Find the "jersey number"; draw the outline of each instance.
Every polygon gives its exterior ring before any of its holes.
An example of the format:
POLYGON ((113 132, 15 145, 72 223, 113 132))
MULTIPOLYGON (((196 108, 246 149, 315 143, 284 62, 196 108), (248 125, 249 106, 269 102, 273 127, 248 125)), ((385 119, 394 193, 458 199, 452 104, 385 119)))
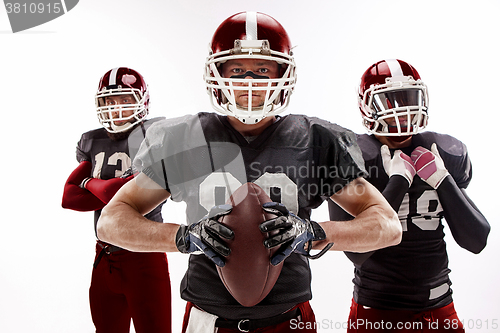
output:
POLYGON ((416 211, 417 215, 409 217, 410 209, 410 201, 408 193, 406 193, 399 210, 398 215, 402 223, 403 231, 407 231, 407 221, 410 217, 412 223, 414 224, 422 230, 435 230, 438 228, 440 221, 440 214, 444 211, 441 205, 436 191, 432 190, 425 190, 416 201, 416 211))
MULTIPOLYGON (((108 158, 107 165, 111 165, 116 166, 118 165, 118 161, 121 161, 121 169, 115 170, 114 178, 119 177, 127 170, 131 167, 131 159, 126 153, 122 152, 116 152, 108 158)), ((95 165, 93 173, 93 178, 101 178, 101 174, 104 163, 105 156, 105 152, 101 152, 95 156, 95 165)))
MULTIPOLYGON (((217 193, 223 192, 223 199, 225 203, 233 193, 242 185, 232 174, 225 172, 214 172, 207 177, 199 186, 199 192, 200 204, 208 211, 214 206, 221 203, 216 201, 217 193)), ((273 194, 279 193, 280 197, 280 202, 286 206, 288 210, 296 214, 298 213, 298 193, 297 186, 285 173, 270 173, 266 172, 254 182, 257 185, 263 189, 267 195, 273 198, 273 194)))

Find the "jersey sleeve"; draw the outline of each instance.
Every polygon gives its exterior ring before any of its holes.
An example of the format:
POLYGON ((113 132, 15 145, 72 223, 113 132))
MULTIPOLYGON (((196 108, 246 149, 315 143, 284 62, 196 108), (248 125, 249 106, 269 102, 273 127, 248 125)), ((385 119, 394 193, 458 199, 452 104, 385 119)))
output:
MULTIPOLYGON (((452 176, 457 184, 461 188, 467 188, 472 178, 472 165, 468 153, 466 146, 460 142, 461 146, 461 153, 458 155, 453 155, 453 158, 446 164, 445 164, 449 172, 452 176)), ((438 148, 439 151, 439 145, 438 148)))
POLYGON ((326 145, 324 151, 320 152, 320 156, 321 164, 328 166, 328 173, 325 178, 329 183, 329 189, 323 194, 329 197, 349 183, 357 178, 366 176, 366 171, 364 166, 364 162, 361 151, 357 143, 355 134, 349 130, 343 128, 337 125, 326 122, 318 131, 325 140, 326 145))
POLYGON ((135 168, 147 176, 169 192, 174 201, 181 201, 186 199, 187 189, 201 179, 220 169, 229 170, 244 171, 244 164, 235 162, 241 160, 241 151, 238 145, 230 142, 215 140, 206 134, 202 121, 203 114, 196 114, 170 119, 153 124, 148 130, 134 161, 135 168), (235 164, 241 166, 236 169, 235 164))
POLYGON ((434 142, 436 144, 440 155, 444 162, 447 169, 459 187, 460 188, 467 188, 472 178, 472 167, 468 152, 466 145, 459 140, 449 135, 432 132, 425 132, 415 137, 415 146, 419 145, 429 149, 434 142))
POLYGON ((89 152, 89 151, 91 144, 91 138, 86 134, 88 133, 84 133, 77 144, 76 151, 76 158, 79 163, 83 161, 90 161, 91 163, 91 158, 89 152))
POLYGON ((197 120, 197 116, 188 115, 181 117, 157 121, 148 128, 145 138, 142 142, 134 159, 133 165, 136 170, 143 173, 163 188, 172 193, 172 186, 182 186, 184 175, 182 165, 182 154, 199 146, 207 146, 201 126, 197 120))

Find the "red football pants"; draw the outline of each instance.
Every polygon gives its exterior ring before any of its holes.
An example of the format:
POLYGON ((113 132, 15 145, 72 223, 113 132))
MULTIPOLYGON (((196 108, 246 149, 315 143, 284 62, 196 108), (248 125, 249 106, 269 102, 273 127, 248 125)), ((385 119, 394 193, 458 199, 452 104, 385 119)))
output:
MULTIPOLYGON (((248 331, 251 333, 293 333, 297 332, 308 333, 317 333, 316 326, 315 315, 308 301, 297 305, 294 309, 299 308, 301 315, 300 320, 294 319, 280 323, 276 325, 270 326, 248 331)), ((188 325, 191 309, 194 305, 190 302, 187 302, 182 329, 182 333, 185 333, 188 325)), ((242 333, 237 329, 217 328, 217 333, 242 333)))
MULTIPOLYGON (((137 253, 121 250, 108 254, 104 254, 97 266, 93 271, 91 285, 89 290, 91 314, 97 333, 129 333, 131 318, 137 333, 171 333, 171 290, 167 259, 165 253, 137 253)), ((96 258, 102 250, 101 246, 96 245, 96 258)))
POLYGON ((352 300, 348 324, 348 333, 383 332, 388 332, 395 333, 399 332, 420 333, 435 333, 439 332, 452 333, 461 333, 465 332, 462 324, 460 321, 454 308, 453 302, 443 307, 426 311, 420 312, 401 310, 384 310, 364 307, 352 300))

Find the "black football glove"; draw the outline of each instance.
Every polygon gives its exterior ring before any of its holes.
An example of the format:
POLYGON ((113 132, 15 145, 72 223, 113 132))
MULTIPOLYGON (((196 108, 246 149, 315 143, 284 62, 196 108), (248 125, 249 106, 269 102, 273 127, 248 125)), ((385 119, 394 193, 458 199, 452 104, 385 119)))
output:
POLYGON ((232 209, 231 205, 214 206, 199 222, 187 226, 182 224, 179 228, 176 235, 176 246, 181 253, 191 253, 197 251, 201 251, 218 266, 222 267, 226 264, 224 258, 230 254, 230 249, 222 239, 231 240, 234 236, 233 231, 219 222, 218 221, 219 218, 230 213, 232 209))
POLYGON ((318 223, 301 218, 289 211, 283 204, 275 202, 263 203, 263 210, 269 213, 277 215, 278 217, 268 220, 260 224, 259 228, 263 232, 269 232, 273 230, 278 230, 278 233, 268 238, 264 241, 265 248, 272 248, 277 246, 281 246, 279 250, 271 259, 271 264, 276 266, 288 257, 292 252, 296 252, 313 259, 317 259, 330 249, 333 243, 328 244, 321 252, 315 255, 310 255, 313 241, 324 240, 326 236, 325 232, 318 223))

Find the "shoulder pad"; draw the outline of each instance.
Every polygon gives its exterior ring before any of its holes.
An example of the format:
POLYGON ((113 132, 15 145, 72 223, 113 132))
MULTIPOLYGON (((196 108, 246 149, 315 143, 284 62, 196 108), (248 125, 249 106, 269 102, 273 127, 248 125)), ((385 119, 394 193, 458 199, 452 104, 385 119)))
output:
POLYGON ((417 134, 413 138, 413 142, 414 146, 422 146, 429 149, 434 142, 439 148, 440 153, 444 152, 449 155, 458 156, 458 157, 467 155, 467 149, 465 145, 459 140, 450 135, 433 132, 425 132, 417 134))
POLYGON ((92 148, 94 140, 103 139, 107 138, 106 130, 103 128, 99 128, 83 133, 77 145, 77 162, 81 162, 85 160, 89 160, 89 154, 92 148))
POLYGON ((373 135, 363 134, 357 134, 356 136, 358 144, 363 154, 364 161, 371 161, 376 159, 380 154, 380 150, 382 145, 373 135))

